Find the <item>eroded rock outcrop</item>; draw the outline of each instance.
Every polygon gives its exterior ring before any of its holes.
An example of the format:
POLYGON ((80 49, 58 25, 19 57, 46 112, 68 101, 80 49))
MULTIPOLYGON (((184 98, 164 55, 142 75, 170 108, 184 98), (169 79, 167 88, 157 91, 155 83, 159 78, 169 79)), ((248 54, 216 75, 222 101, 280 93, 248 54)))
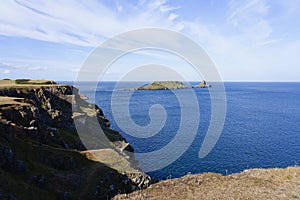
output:
MULTIPOLYGON (((124 150, 133 151, 133 149, 119 133, 109 128, 109 120, 105 118, 102 110, 96 105, 91 104, 85 101, 76 89, 69 85, 62 85, 51 82, 51 84, 35 85, 25 84, 0 86, 0 161, 0 192, 1 198, 8 198, 12 196, 18 199, 104 199, 109 198, 119 193, 127 193, 138 189, 147 187, 151 182, 151 178, 141 171, 133 157, 124 150), (96 118, 109 141, 110 145, 106 146, 101 149, 87 150, 78 136, 74 122, 74 118, 81 118, 87 121, 92 117, 96 118), (75 98, 81 105, 76 111, 72 113, 72 102, 75 98), (113 160, 124 160, 115 167, 113 160), (96 150, 97 154, 92 152, 96 150)), ((86 128, 87 136, 90 129, 86 128)))
POLYGON ((206 84, 208 83, 204 80, 195 86, 193 87, 196 88, 208 88, 213 87, 209 84, 206 84))

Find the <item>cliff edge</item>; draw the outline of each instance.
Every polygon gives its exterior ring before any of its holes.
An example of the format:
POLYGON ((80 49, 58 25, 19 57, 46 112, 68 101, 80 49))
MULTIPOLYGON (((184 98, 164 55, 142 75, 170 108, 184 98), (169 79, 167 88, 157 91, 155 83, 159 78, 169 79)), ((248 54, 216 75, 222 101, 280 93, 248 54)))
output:
POLYGON ((114 198, 115 200, 126 199, 136 200, 139 199, 151 200, 160 199, 193 199, 197 200, 199 199, 203 200, 218 199, 254 199, 252 200, 261 199, 300 199, 300 167, 290 167, 283 169, 276 168, 272 169, 254 169, 246 170, 243 172, 226 176, 214 173, 207 173, 192 175, 187 175, 181 178, 165 180, 150 186, 147 189, 138 191, 128 194, 119 195, 114 198))
MULTIPOLYGON (((119 133, 109 128, 109 121, 105 117, 99 106, 87 103, 77 89, 70 85, 63 85, 50 81, 35 81, 23 79, 18 81, 4 80, 0 81, 0 199, 105 199, 110 198, 120 193, 128 193, 148 186, 152 179, 140 170, 136 161, 124 149, 132 153, 133 149, 119 133), (97 149, 86 150, 78 135, 73 121, 77 117, 88 119, 95 116, 111 145, 101 146, 97 149), (80 107, 74 115, 72 111, 72 102, 75 96, 80 103, 80 107)), ((85 132, 89 136, 89 130, 85 132)))

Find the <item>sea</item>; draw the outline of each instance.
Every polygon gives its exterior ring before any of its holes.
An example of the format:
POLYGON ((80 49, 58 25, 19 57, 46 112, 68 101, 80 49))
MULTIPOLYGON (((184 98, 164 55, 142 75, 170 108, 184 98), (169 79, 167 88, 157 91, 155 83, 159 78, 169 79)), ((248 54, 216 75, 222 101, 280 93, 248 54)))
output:
MULTIPOLYGON (((225 175, 239 172, 253 168, 272 168, 277 167, 282 168, 299 165, 300 161, 300 82, 225 82, 226 102, 226 118, 221 134, 216 144, 207 156, 199 159, 199 150, 206 134, 211 120, 211 98, 209 89, 205 88, 185 89, 180 89, 176 91, 184 94, 185 98, 189 99, 187 90, 193 90, 196 95, 200 112, 199 121, 193 121, 188 123, 198 123, 198 128, 195 136, 191 143, 178 159, 163 168, 147 172, 151 176, 161 180, 171 178, 181 177, 187 174, 193 174, 207 172, 213 172, 225 175)), ((181 116, 180 102, 171 90, 153 90, 121 91, 131 93, 128 109, 130 116, 124 113, 124 118, 129 118, 139 126, 147 126, 151 121, 149 110, 152 105, 159 104, 166 110, 166 120, 164 126, 157 133, 146 138, 141 138, 127 133, 118 126, 112 111, 112 95, 115 90, 116 82, 99 82, 95 90, 91 88, 96 83, 85 82, 80 89, 81 93, 88 97, 88 101, 96 103, 102 110, 111 123, 111 128, 119 131, 134 148, 136 153, 147 153, 161 149, 169 143, 176 135, 181 123, 186 123, 181 116)), ((123 83, 123 89, 135 87, 136 83, 123 83)), ((118 101, 122 103, 122 95, 118 95, 118 101)), ((178 151, 175 146, 174 152, 178 151)))

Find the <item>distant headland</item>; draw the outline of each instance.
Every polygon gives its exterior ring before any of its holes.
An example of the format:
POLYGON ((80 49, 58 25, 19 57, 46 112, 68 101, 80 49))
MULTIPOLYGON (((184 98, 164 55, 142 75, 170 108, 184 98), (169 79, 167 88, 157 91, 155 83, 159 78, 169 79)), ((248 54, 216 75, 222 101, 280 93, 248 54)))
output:
POLYGON ((189 85, 182 83, 184 82, 178 81, 155 81, 149 84, 136 88, 131 88, 131 90, 166 90, 181 89, 198 88, 207 88, 212 87, 209 83, 208 85, 204 79, 203 81, 198 84, 194 86, 189 85))

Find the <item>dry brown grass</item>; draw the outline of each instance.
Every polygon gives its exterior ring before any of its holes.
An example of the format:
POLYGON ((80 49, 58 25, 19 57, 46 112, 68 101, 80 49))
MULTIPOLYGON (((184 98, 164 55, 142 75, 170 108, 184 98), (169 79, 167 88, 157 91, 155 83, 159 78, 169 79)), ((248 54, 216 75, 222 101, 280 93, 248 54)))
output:
POLYGON ((47 84, 52 81, 46 80, 30 80, 25 84, 16 84, 15 80, 0 80, 0 89, 4 89, 21 88, 39 88, 43 86, 56 85, 54 84, 47 84))
POLYGON ((25 103, 25 99, 23 98, 12 97, 0 96, 0 106, 7 105, 19 105, 26 106, 30 104, 25 103))
POLYGON ((280 169, 276 168, 272 169, 255 169, 247 170, 241 173, 227 176, 223 176, 213 173, 208 173, 193 175, 188 175, 180 178, 167 180, 152 185, 146 189, 129 194, 116 196, 114 199, 300 199, 300 167, 291 167, 284 169, 280 169))
POLYGON ((121 173, 125 172, 128 173, 135 173, 139 172, 139 171, 132 168, 130 163, 128 159, 124 158, 124 155, 122 155, 116 151, 112 149, 107 148, 105 149, 101 149, 93 150, 83 151, 80 153, 84 155, 89 159, 98 162, 100 162, 121 173))

